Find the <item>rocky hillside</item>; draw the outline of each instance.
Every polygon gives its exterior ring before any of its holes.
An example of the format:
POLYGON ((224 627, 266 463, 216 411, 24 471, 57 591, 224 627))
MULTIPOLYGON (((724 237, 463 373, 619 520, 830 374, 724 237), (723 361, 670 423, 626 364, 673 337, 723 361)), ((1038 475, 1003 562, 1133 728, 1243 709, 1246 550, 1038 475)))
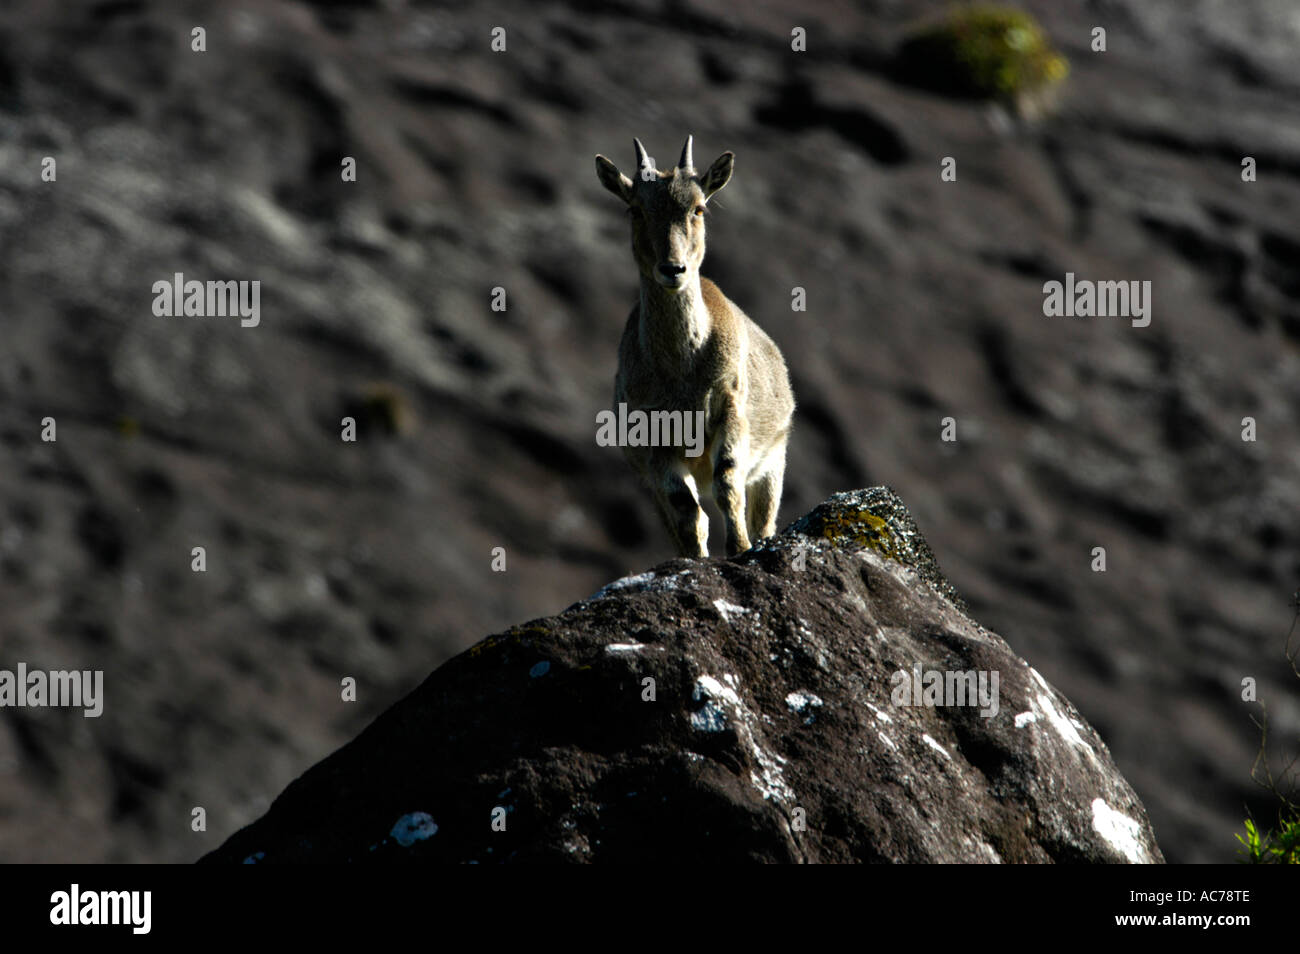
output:
MULTIPOLYGON (((595 444, 595 414, 609 407, 618 341, 636 283, 622 211, 594 178, 595 153, 631 163, 633 135, 670 159, 690 131, 701 163, 732 149, 736 174, 713 205, 705 270, 784 349, 798 399, 782 523, 846 487, 896 486, 973 614, 1071 699, 1141 797, 1169 861, 1230 861, 1246 807, 1267 818, 1270 803, 1248 780, 1258 741, 1240 681, 1256 678, 1278 740, 1300 737, 1296 685, 1280 654, 1300 573, 1300 92, 1294 0, 1025 0, 1071 65, 1054 113, 1032 122, 901 79, 893 53, 945 0, 814 2, 424 0, 14 0, 0 5, 0 665, 104 669, 105 714, 0 708, 0 860, 189 861, 267 811, 274 796, 483 634, 556 613, 609 580, 646 571, 672 554, 647 500, 617 450, 595 444), (1065 276, 1153 282, 1152 324, 1043 317, 1043 284, 1065 276), (180 273, 191 279, 261 281, 261 321, 155 317, 153 284, 180 273), (356 444, 338 439, 345 414, 360 422, 356 444), (340 700, 340 680, 357 680, 357 702, 340 700), (1090 49, 1096 25, 1107 28, 1107 52, 1090 49), (57 443, 40 440, 44 418, 57 420, 57 443), (206 573, 191 571, 193 547, 206 549, 206 573), (1257 182, 1241 181, 1245 156, 1257 160, 1257 182), (956 159, 957 181, 940 179, 943 157, 956 159), (1257 441, 1241 441, 1243 417, 1257 421, 1257 441), (343 157, 356 159, 356 182, 341 180, 343 157), (807 51, 791 50, 793 27, 806 30, 807 51), (806 290, 807 311, 791 311, 793 288, 806 290), (194 807, 206 809, 207 831, 191 830, 194 807)), ((784 713, 720 643, 674 686, 732 673, 747 712, 784 713)), ((816 723, 764 743, 775 753, 826 727, 816 723)), ((593 635, 572 654, 612 667, 593 635)), ((958 762, 959 734, 929 733, 958 762)))
POLYGON ((1097 735, 1063 696, 1004 642, 962 613, 900 500, 885 488, 836 495, 779 535, 732 561, 675 560, 610 584, 560 615, 527 623, 481 641, 442 667, 353 741, 293 783, 262 817, 205 860, 241 863, 374 861, 475 862, 1150 862, 1163 860, 1142 806, 1097 735), (972 676, 971 691, 937 700, 910 690, 958 672, 972 676))

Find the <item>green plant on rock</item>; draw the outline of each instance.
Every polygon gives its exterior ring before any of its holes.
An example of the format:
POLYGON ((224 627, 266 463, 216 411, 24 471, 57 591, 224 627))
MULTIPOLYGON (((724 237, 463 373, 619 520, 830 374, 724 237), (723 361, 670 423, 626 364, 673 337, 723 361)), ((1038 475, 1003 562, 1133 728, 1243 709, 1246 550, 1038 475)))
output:
POLYGON ((920 29, 906 40, 900 50, 900 65, 910 81, 956 95, 1003 100, 1018 104, 1056 88, 1069 74, 1068 60, 1053 48, 1045 32, 1032 15, 1014 8, 994 5, 976 5, 954 9, 943 20, 920 29))
POLYGON ((1248 863, 1300 864, 1300 814, 1294 814, 1290 817, 1281 817, 1277 831, 1261 831, 1250 818, 1245 821, 1246 835, 1235 835, 1243 847, 1244 861, 1248 863))
MULTIPOLYGON (((1245 863, 1300 864, 1300 802, 1296 801, 1294 784, 1289 795, 1281 789, 1289 774, 1295 782, 1294 768, 1300 759, 1300 753, 1287 765, 1280 780, 1274 778, 1268 762, 1268 722, 1267 709, 1261 702, 1262 718, 1255 723, 1261 732, 1261 745, 1251 772, 1252 779, 1273 794, 1280 803, 1278 829, 1261 831, 1251 818, 1244 820, 1245 835, 1237 834, 1237 839, 1244 847, 1240 852, 1245 863)), ((1292 599, 1295 612, 1284 653, 1293 673, 1300 679, 1300 646, 1292 649, 1292 640, 1300 620, 1300 589, 1296 589, 1292 599)))

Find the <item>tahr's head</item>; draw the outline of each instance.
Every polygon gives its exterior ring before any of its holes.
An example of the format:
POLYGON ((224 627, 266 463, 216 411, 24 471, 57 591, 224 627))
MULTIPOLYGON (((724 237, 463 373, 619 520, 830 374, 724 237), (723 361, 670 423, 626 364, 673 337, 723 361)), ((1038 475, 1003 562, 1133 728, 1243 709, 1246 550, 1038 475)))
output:
POLYGON ((680 291, 694 282, 705 253, 705 212, 708 199, 726 184, 732 174, 734 154, 726 151, 702 174, 697 174, 692 160, 692 137, 688 136, 677 167, 669 172, 658 171, 639 140, 634 139, 636 154, 636 174, 634 179, 622 174, 610 160, 602 155, 596 157, 597 176, 604 187, 626 203, 631 224, 634 257, 641 273, 668 289, 680 291))

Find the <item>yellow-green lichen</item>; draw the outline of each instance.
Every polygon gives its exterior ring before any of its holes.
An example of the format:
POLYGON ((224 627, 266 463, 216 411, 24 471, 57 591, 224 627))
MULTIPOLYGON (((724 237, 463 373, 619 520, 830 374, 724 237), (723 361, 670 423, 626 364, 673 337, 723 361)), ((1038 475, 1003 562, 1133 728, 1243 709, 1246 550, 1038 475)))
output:
POLYGON ((829 542, 832 548, 857 549, 872 549, 882 556, 911 569, 964 610, 964 605, 940 571, 937 562, 906 507, 896 493, 887 486, 835 493, 806 516, 791 525, 790 532, 806 539, 829 542))
POLYGON ((470 657, 477 657, 486 650, 491 649, 498 645, 501 641, 501 637, 492 636, 494 637, 488 637, 471 647, 467 652, 470 657))
POLYGON ((917 30, 900 48, 900 65, 910 79, 920 84, 957 95, 1004 100, 1023 107, 1027 100, 1037 98, 1060 84, 1069 75, 1069 62, 1053 46, 1034 16, 1014 7, 982 4, 954 9, 944 20, 917 30))
POLYGON ((873 549, 889 559, 899 559, 898 546, 886 520, 864 509, 856 510, 838 509, 823 516, 822 536, 836 545, 852 543, 873 549))

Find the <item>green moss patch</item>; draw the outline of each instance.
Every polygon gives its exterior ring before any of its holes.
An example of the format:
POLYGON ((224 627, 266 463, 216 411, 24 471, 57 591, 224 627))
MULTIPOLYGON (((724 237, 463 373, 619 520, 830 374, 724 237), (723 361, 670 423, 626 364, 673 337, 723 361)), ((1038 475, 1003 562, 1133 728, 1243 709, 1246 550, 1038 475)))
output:
POLYGON ((895 492, 885 486, 834 494, 810 513, 791 525, 789 530, 815 541, 827 541, 835 550, 871 549, 888 559, 915 570, 921 578, 932 585, 964 611, 966 606, 940 571, 937 561, 909 512, 895 492))
POLYGON ((952 95, 970 98, 995 99, 1017 103, 1058 86, 1070 73, 1067 59, 1053 48, 1044 30, 1030 14, 1008 6, 976 5, 955 9, 940 21, 920 28, 901 45, 898 57, 900 71, 908 81, 952 95))

